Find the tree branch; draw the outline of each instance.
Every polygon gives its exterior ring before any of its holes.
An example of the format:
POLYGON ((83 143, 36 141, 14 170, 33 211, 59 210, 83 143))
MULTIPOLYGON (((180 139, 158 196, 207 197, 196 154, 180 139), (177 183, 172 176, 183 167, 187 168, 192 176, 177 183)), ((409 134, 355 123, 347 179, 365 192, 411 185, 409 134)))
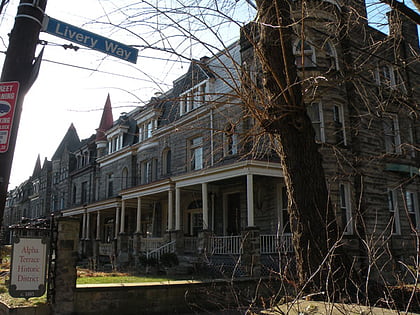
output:
MULTIPOLYGON (((391 8, 396 10, 403 14, 415 23, 419 25, 420 25, 420 15, 416 12, 411 9, 404 4, 398 1, 394 0, 380 0, 380 2, 384 3, 390 6, 391 8)), ((418 0, 413 2, 418 6, 419 8, 420 4, 418 0)))

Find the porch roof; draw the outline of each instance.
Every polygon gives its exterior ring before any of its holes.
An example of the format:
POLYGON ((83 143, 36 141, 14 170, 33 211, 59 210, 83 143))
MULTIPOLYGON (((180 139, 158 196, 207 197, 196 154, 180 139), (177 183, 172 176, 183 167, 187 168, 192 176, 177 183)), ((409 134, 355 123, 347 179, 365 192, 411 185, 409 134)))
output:
POLYGON ((282 178, 283 174, 280 163, 274 163, 263 161, 247 160, 237 163, 215 168, 206 169, 183 175, 172 178, 177 188, 185 187, 198 184, 214 182, 225 179, 248 175, 258 175, 282 178))

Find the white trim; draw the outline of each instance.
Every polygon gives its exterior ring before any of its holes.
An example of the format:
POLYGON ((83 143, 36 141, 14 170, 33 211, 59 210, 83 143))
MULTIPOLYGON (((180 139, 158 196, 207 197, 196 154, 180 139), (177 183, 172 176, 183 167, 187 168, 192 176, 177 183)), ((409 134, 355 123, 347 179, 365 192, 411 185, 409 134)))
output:
POLYGON ((209 169, 205 169, 188 174, 170 178, 176 183, 176 187, 185 187, 198 184, 205 182, 212 182, 229 178, 232 178, 249 174, 282 178, 284 177, 280 163, 275 163, 255 161, 243 161, 245 162, 236 163, 232 165, 209 169))

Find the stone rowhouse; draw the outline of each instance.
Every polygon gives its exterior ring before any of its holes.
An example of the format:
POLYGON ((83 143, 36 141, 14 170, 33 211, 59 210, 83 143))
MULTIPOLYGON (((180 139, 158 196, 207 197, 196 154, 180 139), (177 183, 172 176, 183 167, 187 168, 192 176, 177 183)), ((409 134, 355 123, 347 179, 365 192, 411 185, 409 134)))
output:
MULTIPOLYGON (((22 186, 10 192, 6 214, 11 225, 19 217, 36 218, 54 212, 81 219, 79 255, 97 259, 115 258, 119 264, 138 263, 142 257, 157 258, 164 252, 174 252, 183 257, 201 257, 207 265, 231 264, 237 272, 255 275, 286 264, 292 250, 290 229, 288 225, 287 200, 279 159, 275 152, 276 143, 262 132, 258 119, 246 104, 255 99, 261 85, 260 79, 261 69, 252 47, 258 36, 253 23, 243 28, 239 40, 214 56, 192 60, 188 71, 174 82, 171 90, 151 98, 149 103, 113 120, 111 100, 108 95, 96 135, 80 141, 72 124, 50 162, 45 160, 42 169, 38 160, 33 176, 22 186), (235 259, 240 257, 242 265, 235 269, 235 259), (34 205, 42 195, 44 201, 34 205)), ((363 269, 375 262, 389 272, 388 276, 402 277, 406 270, 400 262, 409 265, 416 263, 416 232, 420 228, 418 147, 419 51, 416 25, 394 12, 389 12, 390 34, 386 35, 369 26, 364 1, 308 1, 304 25, 296 23, 292 47, 299 75, 304 81, 304 97, 322 155, 332 202, 348 253, 354 257, 357 266, 363 269), (382 247, 377 258, 370 255, 382 247)), ((292 14, 297 21, 301 16, 300 1, 295 1, 292 14)))

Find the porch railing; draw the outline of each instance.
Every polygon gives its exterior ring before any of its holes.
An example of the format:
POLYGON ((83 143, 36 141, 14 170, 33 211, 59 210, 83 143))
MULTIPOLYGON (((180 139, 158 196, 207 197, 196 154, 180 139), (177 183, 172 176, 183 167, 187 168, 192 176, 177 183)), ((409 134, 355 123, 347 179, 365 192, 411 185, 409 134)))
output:
POLYGON ((165 242, 164 238, 142 238, 141 241, 141 251, 145 252, 149 252, 154 250, 160 247, 165 244, 165 242))
POLYGON ((279 236, 270 234, 261 234, 260 237, 260 246, 261 254, 265 254, 284 253, 288 253, 293 252, 292 236, 290 235, 283 235, 279 236))
POLYGON ((210 240, 210 253, 214 255, 239 254, 243 253, 242 252, 242 237, 240 236, 213 236, 210 240))
POLYGON ((176 241, 174 240, 159 247, 150 251, 147 251, 146 253, 146 257, 147 259, 152 258, 159 260, 162 255, 166 253, 174 253, 176 248, 176 241))

